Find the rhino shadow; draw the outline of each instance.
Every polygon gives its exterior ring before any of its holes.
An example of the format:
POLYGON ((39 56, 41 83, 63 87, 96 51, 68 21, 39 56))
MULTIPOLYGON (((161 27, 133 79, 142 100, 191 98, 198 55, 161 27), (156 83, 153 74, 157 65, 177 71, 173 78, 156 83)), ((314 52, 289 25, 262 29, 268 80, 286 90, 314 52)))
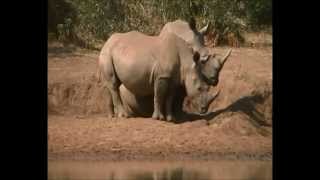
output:
POLYGON ((204 115, 201 115, 192 113, 184 112, 180 112, 177 116, 177 120, 174 122, 178 124, 182 123, 199 120, 205 120, 208 122, 212 120, 217 116, 223 113, 230 112, 242 112, 246 114, 250 117, 249 119, 250 123, 259 128, 261 126, 270 126, 272 125, 266 123, 264 115, 257 110, 255 106, 255 105, 259 103, 263 103, 266 99, 262 97, 262 95, 257 94, 259 95, 245 96, 240 98, 236 101, 228 106, 222 109, 217 110, 213 112, 210 112, 204 115))

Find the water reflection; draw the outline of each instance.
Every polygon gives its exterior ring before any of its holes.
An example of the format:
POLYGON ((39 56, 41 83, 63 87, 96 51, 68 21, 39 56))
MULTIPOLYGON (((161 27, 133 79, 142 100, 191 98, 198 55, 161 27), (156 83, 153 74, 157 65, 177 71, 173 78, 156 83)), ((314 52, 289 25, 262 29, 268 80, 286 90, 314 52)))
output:
POLYGON ((201 172, 191 170, 187 171, 182 168, 175 168, 177 169, 165 170, 161 172, 146 172, 132 173, 127 177, 131 177, 132 179, 133 180, 205 180, 210 179, 208 174, 206 173, 199 173, 201 172))
POLYGON ((76 161, 72 162, 60 161, 49 161, 48 166, 48 179, 62 179, 66 180, 81 179, 85 179, 124 180, 202 180, 225 179, 245 179, 249 180, 262 179, 272 179, 272 164, 270 161, 264 162, 255 161, 243 162, 239 161, 221 162, 82 162, 76 161))

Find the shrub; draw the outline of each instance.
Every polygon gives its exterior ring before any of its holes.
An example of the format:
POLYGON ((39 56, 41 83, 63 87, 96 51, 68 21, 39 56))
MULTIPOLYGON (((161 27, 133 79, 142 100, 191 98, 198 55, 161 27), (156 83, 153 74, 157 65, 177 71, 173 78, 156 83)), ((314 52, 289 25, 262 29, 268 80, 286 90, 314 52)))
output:
POLYGON ((49 0, 48 8, 49 18, 49 31, 56 33, 62 41, 72 41, 87 47, 90 47, 98 41, 105 41, 113 32, 123 32, 135 30, 151 35, 158 34, 165 23, 178 19, 188 20, 192 15, 197 21, 199 26, 204 26, 209 20, 212 24, 211 41, 214 41, 216 45, 221 44, 239 44, 243 39, 241 35, 244 30, 252 29, 266 25, 271 25, 272 19, 272 7, 271 0, 177 0, 49 0))

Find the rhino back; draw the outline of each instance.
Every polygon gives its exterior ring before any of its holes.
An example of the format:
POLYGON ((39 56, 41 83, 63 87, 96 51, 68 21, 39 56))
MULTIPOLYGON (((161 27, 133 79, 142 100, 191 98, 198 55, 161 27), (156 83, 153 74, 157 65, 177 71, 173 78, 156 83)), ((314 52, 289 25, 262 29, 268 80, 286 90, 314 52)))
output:
POLYGON ((185 41, 195 49, 200 49, 203 45, 203 41, 202 41, 200 36, 199 33, 192 30, 187 22, 181 20, 177 20, 175 21, 166 23, 160 33, 160 37, 161 36, 167 33, 172 33, 176 35, 185 41))

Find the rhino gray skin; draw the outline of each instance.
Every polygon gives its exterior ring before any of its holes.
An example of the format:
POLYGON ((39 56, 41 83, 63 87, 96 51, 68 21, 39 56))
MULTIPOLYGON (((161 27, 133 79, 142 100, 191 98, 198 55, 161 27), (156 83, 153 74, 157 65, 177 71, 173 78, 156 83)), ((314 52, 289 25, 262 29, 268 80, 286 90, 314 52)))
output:
POLYGON ((162 119, 166 118, 170 122, 173 118, 173 99, 175 96, 175 88, 183 86, 188 96, 196 96, 208 92, 209 88, 208 84, 204 80, 200 72, 200 55, 187 46, 186 42, 171 33, 167 33, 160 36, 148 36, 135 31, 126 33, 114 33, 107 41, 100 52, 99 61, 99 69, 105 80, 106 85, 111 95, 114 107, 114 111, 118 117, 128 117, 128 113, 126 112, 121 99, 119 88, 122 85, 133 94, 138 97, 144 97, 153 96, 153 111, 152 118, 157 119, 162 119))

